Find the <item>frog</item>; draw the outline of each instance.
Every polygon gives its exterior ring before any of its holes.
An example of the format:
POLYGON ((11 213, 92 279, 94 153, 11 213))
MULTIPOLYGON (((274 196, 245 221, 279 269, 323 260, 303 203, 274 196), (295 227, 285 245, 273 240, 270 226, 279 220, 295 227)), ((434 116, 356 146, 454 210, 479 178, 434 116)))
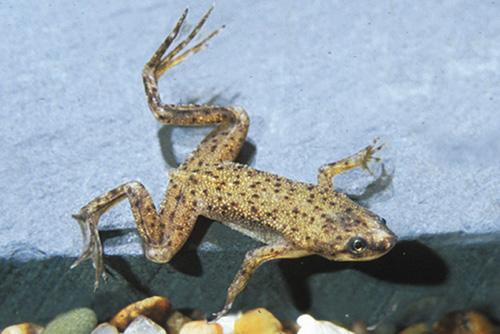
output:
POLYGON ((256 269, 269 260, 299 258, 315 254, 332 261, 368 261, 381 257, 393 248, 399 238, 387 227, 386 220, 351 200, 347 195, 335 190, 333 177, 358 167, 372 174, 368 166, 369 161, 380 162, 381 158, 373 156, 386 145, 378 143, 378 139, 358 152, 337 162, 325 164, 318 169, 317 185, 296 181, 251 167, 234 161, 245 142, 250 123, 246 112, 241 106, 185 105, 164 104, 159 96, 158 83, 163 74, 202 49, 224 27, 218 28, 191 48, 186 47, 198 33, 212 11, 213 5, 186 38, 168 53, 168 49, 177 37, 188 12, 187 7, 172 31, 161 44, 142 70, 142 77, 149 108, 159 123, 180 126, 194 126, 214 124, 215 128, 207 135, 181 164, 168 172, 168 187, 158 210, 144 185, 137 181, 127 182, 92 200, 73 216, 81 226, 84 242, 83 254, 72 264, 72 269, 90 257, 95 267, 94 291, 98 288, 101 276, 106 281, 106 273, 103 262, 103 251, 97 224, 101 216, 121 201, 128 199, 147 259, 159 263, 167 263, 186 243, 199 216, 206 216, 264 244, 248 252, 227 291, 225 304, 211 321, 217 321, 230 310, 236 297, 245 287, 256 269))

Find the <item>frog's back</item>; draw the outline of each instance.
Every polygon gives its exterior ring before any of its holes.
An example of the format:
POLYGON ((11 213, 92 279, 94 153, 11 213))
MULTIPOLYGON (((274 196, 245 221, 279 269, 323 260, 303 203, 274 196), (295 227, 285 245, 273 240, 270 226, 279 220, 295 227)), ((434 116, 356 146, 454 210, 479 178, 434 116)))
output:
MULTIPOLYGON (((296 244, 306 243, 312 238, 316 239, 325 220, 329 221, 332 212, 346 210, 345 205, 349 206, 349 201, 346 196, 318 185, 296 182, 289 179, 255 169, 244 165, 231 162, 227 162, 219 164, 207 165, 189 171, 180 171, 173 173, 187 180, 189 185, 193 185, 197 203, 204 215, 212 219, 217 220, 253 238, 266 243, 272 243, 282 240, 296 244)), ((338 223, 330 219, 333 227, 338 223)))

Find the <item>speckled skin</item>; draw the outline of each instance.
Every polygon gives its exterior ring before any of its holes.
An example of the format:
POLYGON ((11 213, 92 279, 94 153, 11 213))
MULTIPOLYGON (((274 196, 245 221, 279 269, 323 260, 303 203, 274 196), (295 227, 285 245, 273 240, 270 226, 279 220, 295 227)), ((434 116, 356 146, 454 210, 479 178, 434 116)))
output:
POLYGON ((234 280, 228 290, 225 306, 217 315, 215 321, 230 309, 235 298, 245 287, 252 274, 260 264, 269 260, 283 258, 294 258, 316 254, 332 260, 347 261, 361 261, 377 258, 388 252, 398 239, 385 225, 385 221, 373 213, 351 201, 348 197, 334 190, 332 178, 345 171, 358 167, 368 170, 367 164, 384 145, 375 146, 376 142, 350 157, 334 163, 320 167, 317 185, 297 182, 233 162, 245 141, 249 125, 248 115, 241 107, 200 106, 196 105, 166 105, 161 102, 157 87, 158 79, 169 69, 200 50, 206 42, 216 34, 218 30, 192 48, 178 55, 198 32, 210 13, 211 8, 188 37, 169 53, 164 55, 167 49, 175 38, 187 14, 187 9, 172 31, 143 69, 143 79, 149 106, 156 119, 164 124, 191 125, 219 124, 198 146, 180 167, 169 172, 169 185, 158 213, 149 194, 142 184, 135 181, 128 182, 91 201, 74 216, 80 224, 87 248, 73 266, 77 265, 90 256, 96 268, 95 289, 101 275, 105 277, 100 239, 97 226, 100 216, 125 198, 129 199, 136 224, 145 247, 146 257, 155 262, 167 262, 177 253, 187 240, 198 217, 202 215, 222 223, 267 245, 248 252, 234 280))

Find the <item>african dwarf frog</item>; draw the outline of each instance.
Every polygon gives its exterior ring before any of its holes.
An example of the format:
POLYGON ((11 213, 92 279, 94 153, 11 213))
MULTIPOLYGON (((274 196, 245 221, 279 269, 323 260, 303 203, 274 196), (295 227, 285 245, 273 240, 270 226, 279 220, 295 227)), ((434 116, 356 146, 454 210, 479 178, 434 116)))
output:
POLYGON ((158 213, 149 194, 141 183, 134 181, 128 182, 96 198, 83 207, 75 217, 81 226, 86 244, 85 250, 73 267, 90 257, 96 269, 95 289, 101 275, 105 278, 102 256, 102 248, 97 227, 100 216, 125 198, 129 200, 139 233, 143 241, 147 258, 155 262, 166 263, 179 251, 189 237, 197 218, 201 215, 220 222, 266 244, 262 247, 248 251, 240 268, 228 290, 224 308, 217 315, 216 320, 230 309, 235 298, 244 288, 254 271, 264 262, 275 259, 295 258, 316 254, 331 260, 342 261, 364 261, 377 258, 388 252, 397 241, 397 236, 386 227, 385 220, 353 202, 345 195, 334 190, 333 177, 348 170, 358 167, 368 170, 367 163, 374 159, 373 154, 381 149, 383 145, 376 146, 376 141, 359 152, 338 162, 324 165, 319 169, 318 184, 308 184, 294 181, 233 162, 244 143, 249 125, 249 118, 241 107, 204 106, 196 105, 166 105, 161 102, 157 87, 158 79, 168 70, 202 49, 205 43, 220 30, 215 31, 191 49, 179 54, 197 34, 211 12, 212 7, 186 39, 164 56, 167 49, 176 37, 188 11, 186 10, 173 30, 145 66, 142 73, 148 104, 154 116, 163 124, 194 125, 219 124, 198 146, 180 166, 169 173, 169 184, 158 213))

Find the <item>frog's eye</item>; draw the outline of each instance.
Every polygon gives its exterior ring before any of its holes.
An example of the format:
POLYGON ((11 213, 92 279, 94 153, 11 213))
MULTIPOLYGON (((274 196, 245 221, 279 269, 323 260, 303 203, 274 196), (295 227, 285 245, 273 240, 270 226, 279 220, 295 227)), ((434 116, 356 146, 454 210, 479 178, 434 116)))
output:
POLYGON ((354 238, 350 240, 349 245, 349 250, 352 254, 357 255, 361 254, 362 253, 366 250, 367 246, 367 243, 365 239, 361 238, 357 237, 359 238, 354 238))
POLYGON ((386 223, 386 220, 383 218, 381 218, 381 222, 383 226, 384 225, 385 227, 386 223))

